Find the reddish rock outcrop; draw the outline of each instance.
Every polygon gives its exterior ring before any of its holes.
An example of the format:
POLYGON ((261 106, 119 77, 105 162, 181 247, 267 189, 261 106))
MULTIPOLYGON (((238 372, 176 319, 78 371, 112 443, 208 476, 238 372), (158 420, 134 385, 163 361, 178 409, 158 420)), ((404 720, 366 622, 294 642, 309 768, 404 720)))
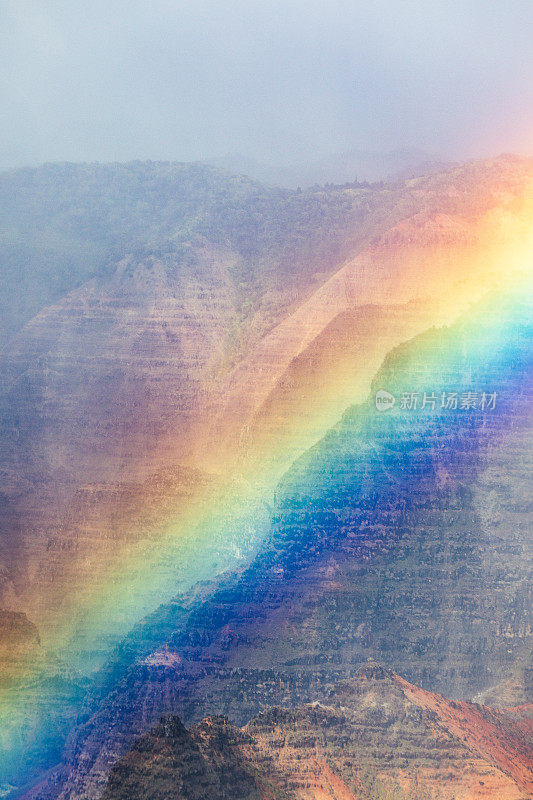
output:
POLYGON ((363 668, 356 679, 336 687, 324 702, 290 709, 274 708, 257 716, 240 731, 223 720, 208 718, 187 732, 176 717, 166 720, 147 734, 114 766, 102 800, 153 798, 247 798, 289 798, 293 800, 379 800, 392 795, 397 798, 437 798, 449 800, 526 800, 533 787, 533 765, 530 751, 533 743, 533 707, 496 711, 466 703, 459 704, 415 687, 394 673, 373 665, 363 668))

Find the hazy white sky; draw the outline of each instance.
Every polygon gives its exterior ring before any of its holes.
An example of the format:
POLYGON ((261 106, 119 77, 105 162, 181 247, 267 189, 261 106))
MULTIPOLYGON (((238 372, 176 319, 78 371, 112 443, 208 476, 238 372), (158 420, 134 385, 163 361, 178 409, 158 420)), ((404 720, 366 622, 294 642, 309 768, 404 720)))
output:
POLYGON ((356 148, 382 151, 411 145, 452 157, 507 151, 533 152, 533 0, 236 0, 0 0, 0 167, 54 160, 200 159, 236 152, 267 160, 296 160, 356 148))

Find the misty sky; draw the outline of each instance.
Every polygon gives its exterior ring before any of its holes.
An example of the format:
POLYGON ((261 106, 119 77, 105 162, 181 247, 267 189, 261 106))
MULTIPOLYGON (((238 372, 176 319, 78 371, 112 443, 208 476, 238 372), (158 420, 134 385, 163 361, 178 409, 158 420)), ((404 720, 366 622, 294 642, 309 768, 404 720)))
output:
POLYGON ((238 153, 268 161, 309 159, 354 148, 378 151, 415 146, 449 158, 514 151, 533 155, 533 0, 250 0, 0 0, 0 168, 53 161, 153 159, 192 160, 238 153))

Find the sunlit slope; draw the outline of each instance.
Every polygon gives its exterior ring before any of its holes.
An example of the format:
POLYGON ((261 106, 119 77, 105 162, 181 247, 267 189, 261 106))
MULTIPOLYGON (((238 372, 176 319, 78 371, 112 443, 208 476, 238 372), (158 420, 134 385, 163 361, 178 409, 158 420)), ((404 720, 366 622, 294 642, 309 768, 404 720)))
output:
POLYGON ((275 459, 282 451, 289 461, 312 444, 338 417, 349 403, 364 399, 370 380, 388 349, 431 326, 448 324, 491 289, 507 289, 531 276, 533 245, 533 196, 529 190, 523 196, 506 201, 502 207, 477 216, 456 216, 422 213, 396 226, 373 243, 372 247, 347 264, 290 317, 275 328, 230 376, 227 394, 214 431, 216 441, 229 439, 229 459, 238 447, 244 461, 264 456, 275 459))

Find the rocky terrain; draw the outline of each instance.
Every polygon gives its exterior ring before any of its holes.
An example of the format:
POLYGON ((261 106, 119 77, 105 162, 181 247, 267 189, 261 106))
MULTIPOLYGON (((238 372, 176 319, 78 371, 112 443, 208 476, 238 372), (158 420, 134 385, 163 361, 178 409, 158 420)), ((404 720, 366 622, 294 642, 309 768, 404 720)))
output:
POLYGON ((163 800, 167 798, 186 798, 202 800, 263 800, 286 797, 285 793, 274 787, 248 759, 243 746, 249 738, 222 718, 208 718, 188 732, 177 717, 169 717, 137 742, 132 749, 113 769, 103 798, 131 798, 149 796, 163 800))
MULTIPOLYGON (((191 751, 204 792, 258 792, 257 797, 357 797, 358 790, 415 792, 417 775, 402 773, 402 758, 385 777, 367 752, 339 771, 336 757, 316 779, 303 770, 295 785, 271 784, 256 762, 273 772, 273 715, 297 712, 303 731, 318 724, 306 704, 328 697, 370 659, 378 659, 421 689, 409 689, 387 673, 395 691, 434 714, 435 692, 461 703, 473 696, 494 707, 521 706, 531 700, 531 625, 529 472, 531 464, 530 308, 527 293, 512 287, 532 238, 526 190, 533 177, 532 162, 511 157, 461 166, 388 185, 314 188, 303 192, 269 188, 198 165, 53 166, 1 176, 0 201, 9 210, 0 255, 6 266, 6 296, 14 296, 15 264, 32 289, 6 317, 1 365, 1 601, 6 631, 17 630, 21 648, 1 658, 18 679, 2 695, 1 791, 38 798, 97 800, 118 761, 108 792, 118 791, 131 761, 133 788, 145 772, 134 753, 149 757, 151 738, 132 744, 168 713, 181 718, 161 738, 161 759, 173 758, 173 736, 191 751), (496 391, 495 409, 402 409, 400 396, 496 391), (230 744, 239 782, 222 790, 208 726, 230 744), (374 395, 380 388, 393 392, 399 402, 385 415, 375 410, 374 395), (200 722, 215 715, 255 729, 235 730, 220 721, 200 722), (21 245, 29 220, 34 220, 33 236, 21 245)), ((459 756, 448 759, 457 797, 523 796, 522 778, 508 769, 521 746, 507 737, 490 751, 494 772, 486 783, 474 764, 481 794, 457 776, 459 756)), ((465 716, 492 742, 507 718, 522 731, 523 712, 469 712, 465 716)), ((450 701, 442 701, 452 742, 466 735, 450 701)), ((344 705, 332 700, 328 724, 341 736, 344 705)), ((425 779, 432 793, 441 779, 435 771, 425 779)), ((304 761, 291 743, 287 764, 304 761)), ((161 797, 170 773, 163 764, 161 797)), ((469 749, 482 746, 470 730, 469 749)))
POLYGON ((335 687, 324 700, 294 708, 271 708, 239 730, 222 718, 208 717, 187 731, 176 716, 167 718, 137 741, 131 750, 113 768, 102 800, 152 798, 288 798, 295 800, 380 800, 391 797, 399 799, 480 800, 487 797, 514 800, 528 797, 533 789, 533 705, 499 711, 465 703, 457 703, 415 687, 393 673, 375 665, 362 668, 354 679, 335 687))
POLYGON ((184 615, 165 609, 159 623, 157 613, 145 632, 139 628, 131 657, 116 662, 106 696, 71 739, 53 785, 53 797, 97 797, 111 765, 161 714, 177 713, 188 725, 213 712, 242 724, 270 705, 295 705, 325 696, 338 681, 354 676, 360 664, 376 655, 422 687, 461 700, 513 676, 519 664, 527 665, 531 650, 528 562, 527 489, 530 430, 519 412, 530 392, 526 369, 517 368, 528 357, 528 307, 510 301, 506 317, 498 305, 502 332, 511 324, 503 363, 488 334, 494 309, 489 302, 451 329, 430 332, 399 348, 385 363, 374 384, 400 391, 403 386, 433 385, 463 375, 499 386, 500 409, 493 417, 444 412, 414 415, 400 409, 380 415, 371 402, 352 409, 323 441, 295 465, 278 488, 269 548, 242 574, 211 590, 184 615), (135 654, 147 633, 161 626, 162 635, 151 639, 151 652, 135 654), (494 490, 499 493, 495 519, 487 503, 494 490), (475 362, 480 376, 471 374, 475 362))
MULTIPOLYGON (((2 254, 7 328, 1 362, 0 424, 1 442, 2 606, 25 613, 39 628, 44 641, 54 636, 67 597, 121 562, 124 549, 155 538, 178 519, 196 486, 205 491, 215 473, 234 471, 236 446, 240 459, 271 468, 269 491, 297 456, 315 443, 352 403, 365 398, 372 377, 389 349, 432 325, 445 323, 481 292, 491 287, 490 264, 469 262, 479 243, 498 229, 494 214, 503 204, 512 214, 532 171, 528 161, 510 158, 453 168, 449 172, 383 186, 350 185, 297 192, 270 188, 199 165, 52 166, 4 174, 0 182, 0 203, 5 227, 2 254)), ((229 565, 239 541, 218 546, 219 557, 229 565)), ((251 537, 252 543, 265 535, 262 526, 251 537)), ((243 555, 250 550, 240 536, 243 555)))

